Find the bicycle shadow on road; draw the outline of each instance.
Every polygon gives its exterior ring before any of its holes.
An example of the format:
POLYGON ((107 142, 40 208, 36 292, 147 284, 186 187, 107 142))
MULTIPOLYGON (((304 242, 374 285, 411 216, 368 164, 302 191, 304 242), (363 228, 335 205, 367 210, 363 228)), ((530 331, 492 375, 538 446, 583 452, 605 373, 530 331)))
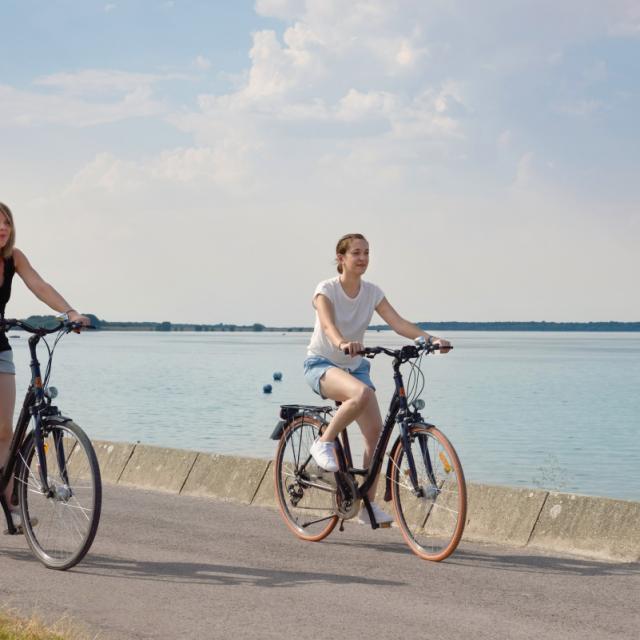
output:
MULTIPOLYGON (((569 574, 587 576, 640 576, 640 563, 616 563, 589 559, 576 556, 540 555, 526 553, 526 549, 508 548, 504 552, 494 547, 485 547, 478 544, 469 545, 463 542, 453 555, 441 563, 456 566, 473 567, 505 571, 552 574, 569 574)), ((361 548, 383 553, 403 555, 412 560, 419 560, 404 543, 363 541, 350 539, 328 541, 327 544, 348 547, 361 548)))
POLYGON ((570 574, 584 576, 640 576, 640 563, 616 563, 572 556, 537 555, 526 553, 526 549, 511 549, 502 553, 493 549, 478 548, 472 549, 462 545, 446 562, 453 564, 465 566, 471 566, 495 570, 551 574, 570 574))
POLYGON ((355 575, 298 571, 289 571, 270 568, 187 562, 138 561, 110 556, 90 554, 73 570, 80 573, 120 579, 145 580, 181 583, 218 585, 225 586, 284 587, 297 587, 315 584, 352 585, 381 586, 385 587, 406 586, 405 582, 355 575))

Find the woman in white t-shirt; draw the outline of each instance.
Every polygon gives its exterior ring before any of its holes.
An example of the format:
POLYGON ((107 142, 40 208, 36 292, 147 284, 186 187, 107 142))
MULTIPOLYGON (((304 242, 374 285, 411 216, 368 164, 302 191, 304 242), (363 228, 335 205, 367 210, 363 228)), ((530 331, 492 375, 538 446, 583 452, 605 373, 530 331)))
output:
MULTIPOLYGON (((310 451, 318 465, 327 471, 338 471, 338 466, 335 454, 335 439, 353 420, 357 421, 365 440, 364 466, 368 468, 382 425, 382 420, 375 393, 375 388, 369 376, 370 362, 358 354, 363 348, 364 334, 371 321, 374 309, 396 333, 411 339, 421 336, 440 344, 442 353, 448 352, 449 342, 429 335, 414 324, 402 318, 390 304, 379 287, 362 279, 369 262, 369 245, 362 234, 347 234, 339 240, 336 250, 338 276, 320 283, 314 292, 313 303, 316 313, 315 325, 304 365, 306 379, 314 391, 324 398, 330 398, 341 403, 324 433, 311 447, 310 451)), ((374 502, 376 482, 368 493, 377 523, 387 523, 393 520, 374 502)), ((368 512, 363 508, 359 515, 360 522, 369 523, 368 512)))

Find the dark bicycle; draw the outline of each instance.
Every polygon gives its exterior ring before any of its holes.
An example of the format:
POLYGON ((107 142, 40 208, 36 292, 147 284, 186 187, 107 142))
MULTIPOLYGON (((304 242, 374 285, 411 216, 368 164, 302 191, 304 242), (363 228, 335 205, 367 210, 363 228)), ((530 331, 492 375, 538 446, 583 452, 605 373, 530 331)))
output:
POLYGON ((12 440, 7 463, 0 471, 0 500, 7 522, 7 534, 24 533, 30 547, 37 558, 49 568, 63 570, 71 568, 83 558, 93 542, 99 523, 101 508, 101 480, 98 462, 90 440, 78 425, 62 414, 51 402, 57 395, 57 390, 49 385, 53 354, 60 339, 70 332, 84 328, 80 324, 64 321, 51 329, 34 327, 20 320, 0 320, 0 329, 20 328, 32 334, 28 341, 31 358, 31 382, 28 388, 12 440), (4 494, 12 478, 14 482, 11 498, 12 506, 19 505, 22 526, 15 528, 4 494), (43 379, 36 351, 41 340, 45 343, 48 353, 48 360, 43 379), (57 333, 52 347, 46 342, 45 335, 57 333), (33 430, 27 430, 33 417, 33 430))
POLYGON ((399 434, 388 455, 384 492, 384 501, 393 501, 397 523, 411 550, 423 559, 438 561, 445 559, 455 550, 462 536, 466 519, 467 498, 464 474, 456 452, 445 436, 433 425, 425 422, 420 414, 426 403, 419 398, 425 386, 424 377, 420 368, 423 356, 439 349, 438 345, 420 339, 395 351, 382 347, 367 348, 361 353, 370 359, 382 353, 393 358, 395 392, 368 470, 354 467, 346 428, 335 443, 340 470, 335 473, 325 471, 317 466, 309 452, 310 446, 328 425, 333 406, 281 405, 280 422, 270 437, 279 442, 274 465, 276 498, 282 515, 287 525, 300 539, 319 542, 331 533, 339 521, 348 520, 358 514, 361 500, 369 515, 372 529, 378 528, 367 494, 379 472, 395 425, 399 425, 399 434), (408 363, 411 368, 406 391, 400 367, 408 363))

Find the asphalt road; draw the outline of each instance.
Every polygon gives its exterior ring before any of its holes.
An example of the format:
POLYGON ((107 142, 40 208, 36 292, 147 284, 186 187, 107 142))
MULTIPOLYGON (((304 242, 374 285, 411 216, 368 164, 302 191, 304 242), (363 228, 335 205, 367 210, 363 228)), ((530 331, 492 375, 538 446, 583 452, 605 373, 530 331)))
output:
POLYGON ((106 486, 101 525, 92 550, 80 565, 66 573, 48 570, 32 557, 23 536, 0 536, 1 602, 27 615, 33 612, 52 622, 66 615, 83 623, 102 639, 172 638, 372 638, 383 637, 426 640, 551 638, 576 639, 639 638, 640 564, 614 564, 534 553, 528 550, 465 544, 445 563, 428 563, 410 553, 397 529, 375 531, 352 523, 341 533, 337 529, 322 543, 305 543, 293 537, 274 510, 228 504, 211 500, 106 486))

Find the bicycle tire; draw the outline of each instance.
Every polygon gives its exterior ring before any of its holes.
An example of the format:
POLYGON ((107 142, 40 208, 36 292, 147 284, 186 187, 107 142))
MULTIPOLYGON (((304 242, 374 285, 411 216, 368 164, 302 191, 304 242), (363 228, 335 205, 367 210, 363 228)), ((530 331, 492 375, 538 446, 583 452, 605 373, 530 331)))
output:
POLYGON ((467 496, 464 474, 457 453, 446 437, 436 427, 422 424, 410 426, 409 439, 422 496, 416 496, 409 480, 409 468, 405 450, 401 441, 392 453, 391 493, 397 522, 405 540, 413 552, 421 558, 432 561, 440 561, 450 556, 456 549, 462 536, 466 522, 467 496), (422 455, 426 449, 428 456, 422 455), (429 474, 429 462, 432 470, 429 474))
POLYGON ((309 454, 308 449, 321 432, 323 423, 313 417, 300 417, 293 420, 285 429, 279 441, 274 464, 274 479, 276 499, 282 516, 289 529, 300 539, 316 542, 322 540, 332 532, 339 520, 334 508, 336 489, 331 484, 334 474, 319 469, 309 454))
POLYGON ((20 469, 17 476, 19 484, 19 501, 24 533, 28 543, 35 556, 49 569, 66 570, 76 565, 85 555, 91 546, 97 531, 101 513, 102 491, 100 472, 96 454, 88 437, 76 423, 69 421, 62 424, 44 425, 43 430, 48 479, 50 490, 48 494, 43 493, 39 475, 39 460, 36 450, 34 433, 30 434, 21 451, 20 469))

